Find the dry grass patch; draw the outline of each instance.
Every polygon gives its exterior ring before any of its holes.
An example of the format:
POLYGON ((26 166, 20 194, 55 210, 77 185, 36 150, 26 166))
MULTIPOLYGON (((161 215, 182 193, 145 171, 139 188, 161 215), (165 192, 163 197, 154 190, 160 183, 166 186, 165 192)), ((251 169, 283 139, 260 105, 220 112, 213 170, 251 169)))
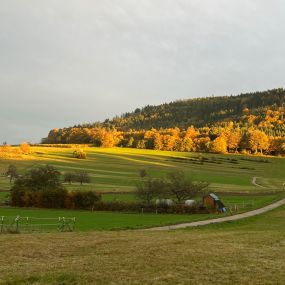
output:
POLYGON ((0 266, 2 284, 211 284, 217 282, 221 284, 285 284, 285 253, 284 232, 263 232, 219 231, 213 232, 201 230, 193 230, 191 231, 179 231, 162 233, 137 231, 85 233, 46 234, 28 235, 2 235, 0 246, 1 253, 0 266), (64 283, 67 279, 71 283, 64 283))

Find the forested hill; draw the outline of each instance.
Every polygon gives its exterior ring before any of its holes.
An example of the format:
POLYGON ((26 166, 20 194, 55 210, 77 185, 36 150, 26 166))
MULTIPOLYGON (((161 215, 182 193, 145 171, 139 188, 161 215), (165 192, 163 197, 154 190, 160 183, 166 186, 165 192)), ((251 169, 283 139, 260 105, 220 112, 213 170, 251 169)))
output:
POLYGON ((218 152, 222 153, 235 151, 246 152, 265 152, 269 154, 285 154, 285 109, 283 105, 285 101, 285 89, 275 89, 268 91, 244 94, 237 96, 214 97, 194 99, 173 102, 157 106, 148 106, 101 123, 85 124, 67 128, 51 130, 46 138, 41 141, 46 144, 90 144, 103 147, 128 147, 164 150, 211 152, 218 152))
POLYGON ((196 127, 202 127, 206 125, 212 125, 218 122, 229 121, 239 121, 243 115, 245 109, 249 109, 251 114, 258 115, 264 108, 277 106, 281 107, 285 100, 285 89, 274 89, 266 91, 242 94, 237 96, 230 96, 212 97, 182 100, 155 106, 146 106, 141 109, 137 109, 133 112, 124 114, 120 117, 116 117, 110 120, 108 119, 101 123, 78 125, 75 127, 108 127, 115 128, 118 130, 127 131, 131 129, 138 130, 156 128, 170 128, 177 127, 184 129, 192 125, 196 127))

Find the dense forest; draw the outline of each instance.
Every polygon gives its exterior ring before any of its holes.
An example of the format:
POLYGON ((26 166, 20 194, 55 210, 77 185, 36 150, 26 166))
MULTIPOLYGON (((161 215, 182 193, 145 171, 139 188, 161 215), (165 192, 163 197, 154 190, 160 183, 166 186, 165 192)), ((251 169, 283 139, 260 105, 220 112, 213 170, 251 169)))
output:
POLYGON ((54 129, 50 131, 48 137, 41 141, 47 144, 92 144, 96 146, 109 147, 117 146, 126 147, 143 148, 164 150, 229 152, 235 151, 252 152, 264 152, 273 154, 285 152, 285 109, 283 105, 285 101, 285 89, 274 89, 267 91, 243 94, 236 96, 213 97, 183 100, 173 102, 156 106, 148 106, 103 122, 90 123, 61 129, 54 129))

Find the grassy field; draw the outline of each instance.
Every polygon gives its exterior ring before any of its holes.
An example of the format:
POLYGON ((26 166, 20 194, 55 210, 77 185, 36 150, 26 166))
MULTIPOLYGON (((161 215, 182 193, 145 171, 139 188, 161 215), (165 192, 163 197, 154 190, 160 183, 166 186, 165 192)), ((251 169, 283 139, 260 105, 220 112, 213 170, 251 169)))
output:
MULTIPOLYGON (((0 234, 0 284, 13 285, 44 284, 103 284, 166 284, 285 284, 285 278, 285 218, 285 206, 265 214, 234 222, 168 232, 136 231, 147 227, 208 219, 219 215, 174 215, 76 211, 40 209, 10 208, 0 207, 0 215, 13 217, 17 215, 41 218, 76 217, 76 231, 71 233, 56 233, 56 227, 50 229, 48 234, 43 226, 44 233, 0 234)), ((85 170, 91 175, 92 181, 90 185, 65 185, 69 189, 87 190, 92 189, 102 192, 104 201, 136 201, 133 191, 138 177, 138 169, 145 168, 153 177, 163 177, 167 172, 177 169, 183 170, 195 179, 211 182, 211 190, 218 192, 223 202, 228 206, 238 205, 240 212, 258 208, 277 200, 283 196, 282 186, 284 181, 285 160, 281 158, 248 157, 237 155, 223 155, 169 152, 128 149, 109 149, 91 148, 85 149, 89 157, 85 160, 72 159, 72 149, 34 147, 32 154, 16 160, 0 159, 0 172, 3 173, 9 164, 15 164, 21 173, 35 165, 52 164, 62 171, 77 170, 85 170), (256 183, 261 186, 254 186, 251 181, 256 176, 256 183)), ((7 178, 0 177, 0 190, 0 200, 4 200, 10 185, 7 178)))
MULTIPOLYGON (((9 164, 15 164, 21 173, 34 166, 48 163, 53 165, 63 172, 74 170, 86 170, 91 176, 91 184, 80 186, 79 184, 65 185, 68 189, 77 189, 82 191, 90 189, 94 189, 101 192, 103 201, 136 201, 137 199, 133 192, 135 188, 135 184, 138 179, 138 170, 144 168, 154 177, 163 177, 167 172, 177 169, 183 170, 197 180, 207 181, 211 183, 210 190, 219 191, 219 195, 226 206, 233 207, 237 205, 239 212, 261 207, 274 201, 284 194, 269 194, 273 191, 281 191, 283 180, 282 171, 285 167, 285 160, 278 158, 248 157, 237 155, 222 155, 172 152, 116 148, 112 149, 92 148, 86 148, 87 159, 81 160, 72 158, 73 148, 60 148, 32 147, 32 153, 16 160, 6 159, 0 159, 0 172, 4 173, 9 164), (252 177, 258 177, 256 181, 264 188, 252 185, 252 177), (260 196, 259 191, 267 194, 260 196)), ((73 216, 77 219, 76 230, 91 230, 130 229, 161 225, 173 224, 181 222, 192 221, 207 219, 208 215, 152 215, 108 213, 96 213, 72 211, 38 210, 9 209, 0 208, 0 215, 11 216, 21 215, 21 216, 44 217, 73 216)), ((7 200, 8 190, 11 186, 8 179, 2 176, 0 180, 0 201, 7 200)))
MULTIPOLYGON (((285 160, 281 158, 261 157, 234 155, 224 155, 189 153, 146 150, 115 148, 110 149, 98 148, 86 148, 87 158, 82 160, 72 158, 73 148, 60 148, 32 147, 32 153, 23 157, 22 159, 0 159, 0 173, 4 173, 9 164, 15 164, 21 173, 35 165, 52 164, 62 171, 85 170, 91 175, 92 183, 88 185, 79 186, 78 184, 66 185, 67 189, 79 189, 83 190, 94 189, 106 193, 111 193, 132 192, 138 179, 138 170, 144 167, 152 177, 163 177, 169 172, 178 169, 183 170, 195 180, 211 182, 211 190, 221 192, 254 192, 280 190, 284 182, 285 160), (265 188, 252 185, 252 177, 257 177, 257 183, 265 188)), ((0 177, 0 190, 8 190, 10 186, 8 179, 4 177, 0 177)))
POLYGON ((262 215, 240 221, 222 224, 210 225, 205 227, 166 232, 155 232, 133 231, 62 233, 9 235, 0 235, 0 284, 20 285, 27 284, 127 284, 211 284, 215 283, 224 284, 285 284, 285 245, 284 241, 285 231, 285 206, 275 210, 262 215))
MULTIPOLYGON (((76 217, 76 231, 112 230, 119 230, 143 228, 159 225, 166 225, 189 221, 196 221, 206 219, 213 217, 217 217, 217 215, 198 214, 192 215, 156 214, 140 214, 128 213, 106 212, 73 211, 64 210, 42 209, 5 208, 0 208, 0 216, 16 217, 18 215, 25 217, 47 218, 70 217, 76 217)), ((48 227, 47 230, 51 230, 55 231, 57 230, 56 226, 52 227, 48 227)), ((46 231, 44 225, 41 230, 46 231)))
MULTIPOLYGON (((47 209, 21 208, 0 207, 0 216, 6 216, 11 220, 17 216, 37 218, 53 218, 64 217, 68 218, 72 217, 76 217, 76 224, 75 231, 82 231, 107 230, 120 230, 145 228, 155 226, 167 225, 208 219, 213 218, 221 217, 221 215, 213 214, 197 214, 183 215, 173 214, 129 213, 107 212, 101 212, 79 211, 47 209)), ((236 205, 238 206, 238 213, 258 208, 277 200, 282 196, 275 195, 266 195, 258 196, 224 196, 223 201, 228 207, 236 205)), ((53 231, 57 231, 57 221, 51 221, 56 225, 52 226, 42 226, 36 229, 44 232, 53 231)), ((37 223, 51 223, 48 221, 41 221, 37 223)))

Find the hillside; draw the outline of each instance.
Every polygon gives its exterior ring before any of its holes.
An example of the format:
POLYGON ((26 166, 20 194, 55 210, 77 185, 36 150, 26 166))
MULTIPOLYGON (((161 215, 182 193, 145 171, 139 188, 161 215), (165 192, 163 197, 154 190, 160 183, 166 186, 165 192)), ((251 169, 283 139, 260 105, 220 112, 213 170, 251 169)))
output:
POLYGON ((86 124, 60 129, 53 129, 42 142, 46 144, 90 144, 103 147, 112 147, 116 146, 146 149, 186 151, 211 152, 223 153, 236 151, 251 153, 285 154, 285 110, 283 105, 285 100, 285 89, 276 89, 268 91, 244 94, 236 96, 212 97, 178 101, 156 106, 147 106, 141 109, 137 109, 131 113, 126 113, 119 117, 91 124, 86 124))
POLYGON ((242 117, 244 108, 248 108, 253 114, 259 114, 263 108, 275 106, 282 106, 285 101, 285 89, 274 89, 266 91, 242 94, 235 96, 226 96, 189 99, 171 102, 155 106, 148 105, 142 108, 115 118, 105 120, 103 123, 87 124, 82 125, 82 127, 114 127, 120 130, 126 131, 132 129, 138 130, 156 128, 172 128, 177 127, 184 129, 191 125, 198 127, 202 127, 206 125, 211 125, 219 122, 231 120, 237 121, 242 117))

